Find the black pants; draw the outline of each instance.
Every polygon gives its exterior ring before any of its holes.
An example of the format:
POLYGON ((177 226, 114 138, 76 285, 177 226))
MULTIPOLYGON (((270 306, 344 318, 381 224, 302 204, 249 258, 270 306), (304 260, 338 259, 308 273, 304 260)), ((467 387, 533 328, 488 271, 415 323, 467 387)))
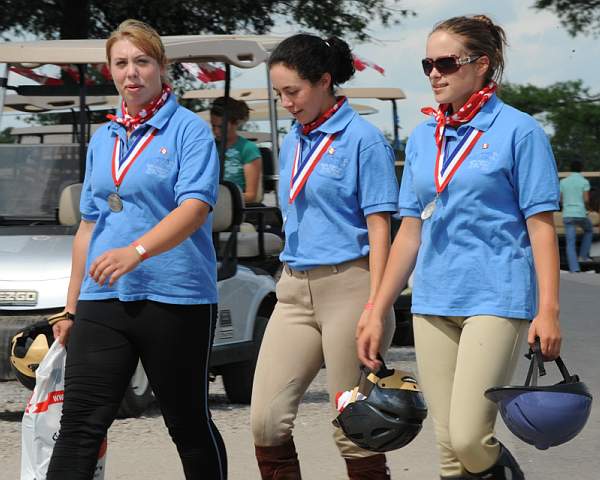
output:
POLYGON ((77 318, 71 331, 66 362, 64 404, 60 431, 48 469, 47 480, 84 480, 92 479, 101 442, 114 419, 131 377, 140 358, 160 406, 165 423, 179 453, 186 479, 206 479, 225 480, 227 475, 226 451, 222 438, 212 421, 208 406, 208 362, 216 321, 216 305, 175 305, 149 301, 121 302, 117 300, 100 301, 79 301, 77 309, 77 318))

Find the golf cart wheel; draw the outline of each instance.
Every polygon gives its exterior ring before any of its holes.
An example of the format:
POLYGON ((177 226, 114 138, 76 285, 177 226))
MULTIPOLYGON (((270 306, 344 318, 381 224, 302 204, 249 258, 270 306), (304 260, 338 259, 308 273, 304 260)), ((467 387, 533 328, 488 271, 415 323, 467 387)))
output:
POLYGON ((258 355, 268 320, 269 319, 257 315, 254 332, 254 344, 251 358, 246 361, 228 365, 222 369, 222 376, 225 390, 228 398, 231 403, 246 404, 250 404, 254 376, 258 355))
POLYGON ((154 400, 154 395, 144 370, 140 361, 139 362, 125 393, 117 414, 117 418, 125 418, 138 417, 151 405, 154 400))

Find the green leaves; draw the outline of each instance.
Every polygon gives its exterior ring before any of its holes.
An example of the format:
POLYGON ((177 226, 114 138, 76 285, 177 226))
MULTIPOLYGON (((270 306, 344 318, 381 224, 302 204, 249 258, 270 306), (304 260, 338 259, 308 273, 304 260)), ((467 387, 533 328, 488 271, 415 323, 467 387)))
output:
POLYGON ((600 170, 600 155, 598 155, 598 146, 600 142, 600 95, 591 93, 588 87, 584 87, 581 80, 559 82, 544 88, 531 85, 503 84, 499 96, 507 103, 534 116, 551 131, 550 139, 559 169, 567 169, 572 160, 579 159, 584 163, 584 170, 600 170))
POLYGON ((590 33, 596 36, 600 33, 600 0, 536 0, 533 8, 540 10, 550 10, 558 16, 561 22, 572 36, 574 36, 580 33, 586 34, 590 33))

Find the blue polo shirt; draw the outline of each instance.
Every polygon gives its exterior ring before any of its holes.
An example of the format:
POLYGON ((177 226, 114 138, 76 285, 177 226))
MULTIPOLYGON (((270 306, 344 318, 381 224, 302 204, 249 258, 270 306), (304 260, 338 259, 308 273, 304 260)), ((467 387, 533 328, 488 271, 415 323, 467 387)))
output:
POLYGON ((334 265, 369 255, 369 246, 366 216, 378 212, 396 212, 398 184, 395 176, 393 151, 379 130, 359 116, 346 101, 335 114, 308 136, 302 134, 300 124, 294 124, 282 143, 280 151, 280 176, 279 197, 283 216, 286 241, 280 258, 296 270, 307 270, 324 265, 334 265), (303 152, 308 152, 320 136, 320 132, 337 134, 331 146, 323 156, 293 203, 289 205, 290 178, 296 147, 301 137, 303 141, 303 152))
MULTIPOLYGON (((445 133, 450 153, 470 125, 484 132, 437 201, 433 216, 422 223, 421 243, 414 272, 412 313, 450 316, 492 315, 522 319, 533 319, 536 311, 536 281, 531 246, 526 225, 527 218, 537 213, 558 210, 559 191, 556 164, 546 134, 532 117, 505 104, 494 95, 471 121, 458 129, 446 128, 445 133)), ((411 135, 406 149, 406 160, 399 197, 400 216, 419 217, 422 210, 435 197, 434 168, 437 149, 434 139, 435 121, 431 119, 419 125, 411 135)))
POLYGON ((561 180, 560 183, 560 191, 562 195, 563 218, 583 218, 587 217, 587 213, 583 197, 584 193, 590 190, 590 182, 578 172, 573 172, 568 177, 561 180))
POLYGON ((93 136, 88 147, 85 176, 80 205, 82 218, 95 223, 88 251, 85 276, 81 289, 80 300, 95 300, 117 298, 123 301, 150 300, 173 304, 204 304, 217 302, 216 271, 216 258, 212 241, 212 212, 198 230, 173 249, 148 259, 118 280, 111 288, 98 286, 88 274, 91 262, 100 255, 111 249, 127 246, 157 225, 162 219, 187 199, 198 199, 214 207, 218 190, 219 162, 211 131, 205 122, 192 112, 178 105, 174 95, 170 95, 165 104, 147 123, 158 130, 154 138, 131 166, 120 186, 119 193, 123 203, 123 211, 115 213, 108 208, 107 197, 116 190, 111 173, 111 162, 115 138, 120 138, 122 150, 126 150, 128 141, 124 127, 113 122, 104 125, 93 136))

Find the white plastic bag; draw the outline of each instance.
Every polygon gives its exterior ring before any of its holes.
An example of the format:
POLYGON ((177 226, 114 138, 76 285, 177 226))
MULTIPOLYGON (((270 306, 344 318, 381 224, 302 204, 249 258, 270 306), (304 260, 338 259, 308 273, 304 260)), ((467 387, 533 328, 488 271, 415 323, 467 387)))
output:
MULTIPOLYGON (((45 480, 50 459, 59 430, 64 396, 64 374, 66 350, 59 342, 55 341, 50 348, 36 371, 36 385, 31 398, 26 408, 22 421, 21 480, 45 480)), ((93 480, 103 480, 106 460, 106 438, 101 448, 93 480)))

